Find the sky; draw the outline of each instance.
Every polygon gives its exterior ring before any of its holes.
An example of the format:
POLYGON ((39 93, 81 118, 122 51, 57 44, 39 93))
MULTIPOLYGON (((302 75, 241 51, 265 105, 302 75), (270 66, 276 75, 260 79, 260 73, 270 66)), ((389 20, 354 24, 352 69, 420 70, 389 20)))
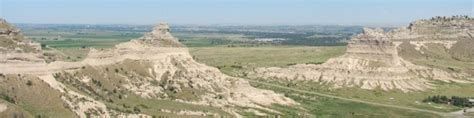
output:
POLYGON ((405 24, 418 19, 426 19, 435 16, 468 15, 473 16, 474 12, 474 0, 0 0, 0 16, 14 23, 66 24, 152 24, 162 21, 172 24, 193 24, 197 25, 220 24, 247 25, 296 25, 319 24, 352 25, 368 25, 385 24, 390 25, 405 24))

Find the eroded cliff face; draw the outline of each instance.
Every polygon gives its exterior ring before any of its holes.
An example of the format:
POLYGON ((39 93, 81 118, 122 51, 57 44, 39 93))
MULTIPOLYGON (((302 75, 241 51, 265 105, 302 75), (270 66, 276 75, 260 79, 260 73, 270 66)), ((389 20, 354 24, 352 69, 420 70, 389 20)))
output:
POLYGON ((135 41, 139 41, 142 44, 157 47, 185 47, 180 43, 179 43, 178 39, 174 37, 171 35, 169 26, 165 23, 160 23, 154 27, 152 31, 144 34, 145 35, 135 41))
MULTIPOLYGON (((125 70, 130 70, 125 73, 111 73, 115 75, 104 73, 98 73, 94 75, 80 74, 86 70, 81 70, 74 72, 82 75, 68 79, 76 79, 81 80, 89 78, 101 78, 109 76, 118 76, 125 81, 122 83, 116 83, 119 88, 123 88, 130 91, 143 98, 154 99, 168 99, 181 101, 187 103, 217 107, 225 109, 229 109, 233 106, 264 109, 272 104, 295 105, 294 101, 279 94, 266 90, 257 89, 253 87, 246 81, 240 78, 231 77, 221 73, 218 69, 194 61, 188 50, 179 43, 176 38, 172 37, 169 32, 168 26, 164 24, 158 24, 151 33, 147 33, 142 37, 125 43, 117 44, 114 48, 106 50, 92 50, 88 57, 82 63, 95 68, 103 68, 103 70, 95 69, 98 71, 103 71, 111 65, 122 65, 125 70), (191 96, 184 96, 189 93, 191 96)), ((57 73, 63 77, 71 73, 57 73)), ((92 83, 85 81, 86 85, 92 83)), ((118 88, 109 88, 113 90, 118 88)))
POLYGON ((2 42, 0 44, 0 51, 4 54, 8 52, 11 53, 41 53, 41 48, 39 43, 35 43, 27 39, 25 39, 23 35, 19 29, 14 26, 10 24, 5 20, 1 18, 0 19, 0 37, 2 42))
MULTIPOLYGON (((45 66, 45 64, 41 50, 40 43, 35 43, 27 39, 25 39, 21 31, 12 25, 6 22, 6 20, 0 18, 0 72, 7 73, 13 73, 17 71, 26 71, 33 72, 37 69, 33 69, 35 68, 45 66), (17 67, 22 68, 22 70, 17 69, 17 67)), ((43 70, 37 70, 40 71, 45 71, 43 70)))
POLYGON ((468 33, 473 29, 472 24, 463 24, 466 23, 471 23, 472 19, 467 21, 463 20, 452 23, 427 23, 423 21, 416 22, 402 31, 399 29, 392 32, 385 32, 381 29, 376 29, 364 28, 364 33, 354 36, 349 42, 346 53, 342 56, 328 60, 327 62, 320 65, 306 64, 301 64, 284 68, 279 68, 275 67, 269 68, 258 68, 248 74, 249 77, 253 78, 293 80, 308 80, 327 84, 331 85, 335 88, 346 87, 359 87, 363 89, 373 89, 380 88, 384 90, 392 90, 397 89, 405 92, 414 91, 422 91, 428 89, 434 88, 433 81, 437 80, 445 82, 467 82, 467 73, 450 72, 435 68, 417 65, 406 60, 399 56, 398 51, 404 40, 415 47, 420 43, 440 43, 447 48, 451 48, 456 43, 454 39, 465 38, 469 37, 468 33), (450 40, 441 40, 433 41, 432 37, 445 38, 450 38, 450 40), (450 29, 444 29, 446 25, 454 27, 450 29), (422 42, 423 39, 429 39, 428 42, 422 42), (432 30, 435 27, 441 30, 432 30), (429 29, 431 31, 424 31, 429 29))
POLYGON ((472 48, 472 44, 474 44, 474 39, 473 35, 474 31, 474 19, 466 16, 454 16, 452 17, 437 17, 427 20, 421 20, 411 23, 408 27, 400 28, 388 33, 394 42, 401 43, 398 49, 401 57, 414 63, 424 65, 433 65, 439 68, 446 69, 449 71, 461 71, 469 73, 470 75, 474 75, 472 68, 468 68, 473 61, 474 63, 474 48, 472 48), (465 67, 454 65, 466 65, 465 67), (437 60, 437 62, 431 61, 429 60, 437 60), (447 63, 443 65, 440 63, 447 63))
MULTIPOLYGON (((164 23, 160 23, 154 27, 152 31, 140 38, 116 45, 114 48, 102 50, 91 49, 86 59, 80 62, 64 62, 58 61, 47 63, 39 56, 35 62, 39 64, 33 67, 29 61, 21 61, 27 66, 12 66, 10 61, 0 63, 0 67, 9 67, 9 69, 0 69, 0 73, 8 75, 22 74, 35 76, 60 94, 59 98, 64 105, 80 117, 94 116, 99 117, 152 117, 140 112, 126 113, 116 109, 118 108, 111 109, 109 105, 132 96, 137 96, 141 99, 156 100, 169 100, 182 103, 220 108, 228 113, 238 117, 238 108, 243 108, 264 110, 274 113, 279 113, 269 108, 271 104, 296 105, 296 102, 272 91, 257 89, 253 87, 246 81, 240 78, 231 77, 221 73, 218 69, 202 64, 195 62, 185 46, 179 43, 177 39, 172 36, 169 31, 169 26, 164 23)), ((188 114, 201 115, 215 115, 218 113, 207 113, 207 111, 174 111, 171 109, 160 109, 161 112, 174 113, 184 115, 188 114)), ((17 54, 9 51, 5 55, 17 54)), ((40 47, 35 53, 41 54, 40 47)))
MULTIPOLYGON (((44 115, 58 117, 84 117, 98 115, 96 116, 110 117, 115 114, 110 114, 111 110, 107 110, 105 104, 96 100, 89 96, 81 94, 67 87, 63 84, 57 81, 52 75, 53 72, 59 70, 59 68, 51 69, 51 65, 46 63, 44 59, 40 44, 27 39, 22 35, 21 31, 1 18, 0 20, 0 77, 3 83, 1 85, 2 96, 9 96, 6 98, 11 98, 10 102, 14 101, 7 108, 11 108, 18 107, 18 105, 27 104, 31 106, 30 111, 35 111, 52 112, 63 112, 58 114, 45 113, 35 114, 38 116, 44 115), (51 102, 51 106, 41 106, 44 101, 51 102), (72 110, 78 116, 69 116, 72 110), (30 92, 35 93, 35 91, 42 94, 25 94, 30 92), (26 88, 22 81, 27 81, 26 88), (24 93, 19 93, 19 90, 24 90, 24 93), (67 115, 68 116, 62 116, 57 114, 67 115), (70 110, 64 110, 64 108, 68 108, 70 110)), ((27 112, 23 112, 22 116, 34 115, 27 112)), ((13 116, 17 115, 17 111, 13 112, 13 116)), ((76 64, 72 66, 80 66, 80 64, 76 64)), ((64 67, 62 66, 54 66, 57 67, 64 67)))
POLYGON ((472 39, 474 30, 474 19, 466 16, 454 16, 452 17, 434 17, 428 20, 420 20, 413 22, 407 27, 402 27, 388 33, 392 40, 409 40, 413 41, 420 40, 455 40, 472 39))

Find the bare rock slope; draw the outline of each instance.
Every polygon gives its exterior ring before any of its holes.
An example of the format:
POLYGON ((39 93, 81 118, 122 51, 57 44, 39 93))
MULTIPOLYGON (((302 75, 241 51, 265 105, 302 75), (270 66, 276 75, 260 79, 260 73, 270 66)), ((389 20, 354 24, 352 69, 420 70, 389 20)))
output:
MULTIPOLYGON (((176 100, 192 104, 220 107, 224 109, 228 106, 234 106, 267 109, 264 107, 273 104, 293 105, 296 104, 293 100, 271 91, 257 89, 253 87, 245 80, 228 76, 222 73, 216 68, 201 64, 194 61, 188 50, 179 43, 176 38, 170 35, 169 28, 166 24, 161 23, 155 27, 153 31, 144 35, 143 37, 125 43, 117 44, 114 48, 107 50, 92 50, 88 57, 82 62, 94 68, 106 68, 110 65, 120 65, 125 67, 121 70, 131 70, 124 73, 112 73, 116 75, 97 73, 99 75, 85 75, 73 77, 74 79, 83 80, 89 78, 104 79, 108 76, 117 76, 125 82, 117 83, 119 87, 109 89, 118 89, 123 88, 130 91, 143 98, 169 99, 171 95, 176 100)), ((91 82, 84 80, 85 84, 91 84, 91 82)), ((78 74, 85 71, 79 70, 78 74)), ((67 73, 62 73, 64 78, 67 73)))
MULTIPOLYGON (((0 34, 1 41, 0 50, 2 54, 0 62, 0 75, 3 79, 24 78, 28 80, 40 80, 47 85, 48 91, 59 95, 52 98, 42 98, 40 94, 37 99, 51 100, 55 103, 63 103, 64 107, 68 109, 80 117, 152 117, 146 113, 158 113, 156 112, 143 112, 136 107, 132 108, 114 101, 137 100, 168 100, 184 104, 213 107, 218 108, 236 117, 240 116, 237 112, 242 108, 258 109, 273 113, 279 112, 268 108, 271 104, 294 105, 298 103, 272 91, 257 89, 253 87, 246 81, 240 78, 231 77, 223 74, 216 68, 195 62, 187 49, 170 34, 168 25, 163 23, 156 25, 151 33, 146 33, 143 37, 119 44, 110 49, 100 50, 92 49, 87 58, 80 62, 64 62, 58 61, 46 63, 43 58, 39 44, 26 40, 16 28, 2 20, 0 34), (121 105, 119 107, 113 105, 121 105)), ((198 111, 176 111, 176 109, 157 109, 161 114, 190 115, 211 115, 218 116, 218 113, 213 113, 206 110, 198 111)), ((0 84, 0 88, 4 86, 7 96, 14 96, 19 95, 9 90, 9 84, 0 84)), ((19 104, 30 101, 29 99, 19 99, 19 104)), ((30 87, 37 84, 29 84, 30 87)))
POLYGON ((402 28, 389 32, 385 32, 381 29, 376 29, 364 28, 363 33, 355 36, 349 42, 346 53, 340 57, 329 59, 327 62, 320 65, 306 64, 301 64, 283 68, 274 67, 268 68, 258 68, 248 74, 249 77, 253 78, 295 80, 308 80, 327 84, 331 85, 335 88, 346 87, 359 87, 363 89, 373 89, 380 88, 384 90, 391 90, 398 89, 406 92, 411 91, 421 91, 435 87, 431 83, 436 80, 447 82, 467 82, 467 73, 450 72, 435 68, 417 65, 406 60, 399 56, 399 46, 403 43, 414 45, 415 46, 410 48, 417 48, 416 45, 419 45, 432 43, 441 44, 447 48, 451 48, 456 43, 454 39, 469 39, 473 28, 473 21, 467 18, 454 18, 452 22, 439 23, 431 21, 418 21, 414 23, 407 28, 402 28))
MULTIPOLYGON (((34 73, 37 69, 34 68, 40 68, 45 66, 45 61, 43 60, 43 56, 40 45, 39 43, 35 43, 27 39, 25 39, 21 31, 12 25, 6 22, 6 20, 0 18, 0 41, 1 39, 0 46, 0 72, 8 73, 12 72, 19 71, 16 67, 27 67, 20 71, 28 71, 34 73)), ((40 71, 45 71, 43 70, 37 70, 40 71)))

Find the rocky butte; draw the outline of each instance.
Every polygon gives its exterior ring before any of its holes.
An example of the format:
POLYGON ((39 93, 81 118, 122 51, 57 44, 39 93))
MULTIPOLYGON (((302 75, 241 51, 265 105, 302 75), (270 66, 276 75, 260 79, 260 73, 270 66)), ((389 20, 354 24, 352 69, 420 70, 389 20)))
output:
MULTIPOLYGON (((445 51, 455 47, 472 50, 472 48, 458 43, 470 42, 474 41, 472 34, 474 27, 474 19, 458 16, 451 18, 439 17, 428 20, 422 20, 411 23, 409 27, 400 28, 390 32, 385 32, 379 28, 374 29, 368 28, 364 28, 363 33, 354 36, 349 42, 345 54, 339 57, 333 58, 324 63, 319 65, 309 64, 300 64, 284 68, 275 67, 267 68, 258 68, 248 74, 249 78, 271 79, 293 81, 312 81, 331 85, 335 88, 348 87, 356 87, 364 89, 375 89, 379 88, 385 90, 401 90, 405 92, 414 91, 421 91, 434 88, 433 81, 452 82, 473 82, 472 74, 464 72, 456 72, 430 67, 415 64, 402 58, 399 53, 401 52, 409 58, 412 56, 404 53, 411 53, 416 52, 413 55, 423 55, 423 50, 431 50, 426 47, 430 44, 441 45, 445 51), (414 49, 411 51, 406 51, 410 49, 414 49)), ((472 51, 471 54, 458 54, 472 60, 472 51)))
MULTIPOLYGON (((0 54, 0 70, 2 83, 0 87, 4 95, 11 96, 18 96, 14 100, 32 104, 39 109, 44 108, 48 110, 55 109, 50 107, 63 105, 67 109, 61 112, 73 114, 80 117, 151 117, 150 115, 137 112, 124 112, 115 108, 110 108, 110 105, 122 106, 115 102, 135 95, 141 100, 169 100, 181 103, 219 108, 236 117, 240 116, 237 112, 240 108, 265 110, 269 112, 278 113, 268 108, 271 104, 292 105, 298 104, 295 101, 269 90, 256 89, 243 79, 228 76, 222 73, 217 69, 194 61, 188 50, 171 35, 167 24, 161 23, 155 26, 152 31, 137 39, 121 43, 110 49, 97 50, 92 48, 86 59, 80 62, 69 62, 55 61, 47 64, 43 59, 40 45, 24 38, 19 30, 8 24, 5 20, 1 20, 0 27, 0 54), (35 87, 43 87, 35 90, 22 89, 25 81, 33 81, 35 87), (48 100, 51 105, 43 106, 42 102, 34 100, 48 100), (30 94, 43 93, 48 92, 47 96, 39 94, 33 99, 30 94), (17 87, 15 92, 8 89, 17 87)), ((161 109, 159 112, 186 115, 219 115, 215 113, 204 111, 176 111, 172 109, 161 109)), ((9 109, 19 108, 15 105, 7 105, 9 109)))

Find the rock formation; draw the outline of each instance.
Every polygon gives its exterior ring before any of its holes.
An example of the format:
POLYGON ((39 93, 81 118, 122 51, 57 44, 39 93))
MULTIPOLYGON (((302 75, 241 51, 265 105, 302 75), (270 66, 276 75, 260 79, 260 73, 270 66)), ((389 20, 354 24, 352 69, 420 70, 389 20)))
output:
POLYGON ((170 34, 170 30, 169 26, 165 23, 159 23, 159 24, 155 26, 151 32, 145 33, 143 37, 139 38, 140 39, 135 41, 141 41, 142 44, 148 45, 156 47, 183 47, 183 45, 177 41, 179 40, 177 39, 170 34))
MULTIPOLYGON (((198 93, 202 93, 197 96, 198 100, 186 101, 189 103, 203 105, 211 105, 216 107, 235 106, 257 108, 263 108, 268 105, 277 104, 291 105, 296 103, 292 100, 268 90, 262 90, 251 87, 248 82, 240 78, 231 77, 221 73, 218 69, 195 62, 187 49, 180 44, 177 39, 170 35, 168 26, 162 23, 154 27, 153 31, 144 35, 143 37, 124 43, 118 44, 114 48, 106 50, 92 50, 86 59, 82 62, 88 65, 101 67, 113 64, 123 65, 129 67, 134 66, 127 63, 127 60, 131 60, 142 61, 147 64, 138 67, 150 74, 139 78, 141 79, 132 78, 128 78, 127 82, 121 85, 132 92, 144 98, 160 98, 159 96, 166 96, 161 98, 165 98, 170 95, 169 90, 173 93, 179 93, 184 91, 198 93), (162 85, 152 85, 153 80, 164 84, 162 85)), ((88 78, 88 74, 83 76, 76 79, 88 78)), ((134 75, 133 73, 139 73, 138 70, 127 73, 134 75)), ((119 75, 126 77, 126 74, 119 75)))
MULTIPOLYGON (((170 100, 188 104, 217 107, 238 116, 236 108, 245 108, 265 110, 275 113, 279 112, 266 108, 272 104, 295 105, 295 101, 268 90, 256 89, 243 79, 228 76, 221 73, 218 69, 195 62, 187 49, 170 34, 168 25, 161 23, 155 26, 151 32, 146 33, 143 37, 119 44, 110 49, 100 50, 92 49, 87 58, 80 62, 57 62, 46 63, 41 56, 41 48, 38 43, 33 43, 24 39, 20 32, 2 20, 1 27, 9 26, 2 29, 0 37, 2 42, 9 42, 6 44, 0 43, 0 50, 2 54, 0 65, 0 74, 5 75, 30 75, 36 77, 46 83, 52 88, 61 94, 60 98, 64 104, 80 117, 96 116, 103 117, 152 117, 148 115, 136 113, 132 114, 110 109, 104 101, 109 101, 108 104, 113 104, 113 100, 127 99, 127 93, 138 96, 142 99, 161 100, 170 100), (122 91, 111 95, 112 92, 104 90, 122 91), (120 65, 120 69, 115 68, 120 65)), ((194 113, 202 113, 195 111, 188 111, 184 113, 179 114, 194 113)))
POLYGON ((42 56, 40 44, 39 43, 35 43, 29 40, 25 39, 20 30, 8 23, 3 19, 0 18, 0 72, 7 72, 5 73, 19 71, 28 71, 33 72, 30 70, 35 70, 34 68, 40 67, 44 67, 45 63, 42 56), (16 69, 16 67, 26 67, 21 70, 16 69))
POLYGON ((399 28, 393 31, 388 33, 390 37, 393 41, 398 43, 402 43, 399 49, 400 53, 402 57, 408 60, 414 60, 418 58, 425 58, 427 57, 435 59, 441 59, 439 57, 453 58, 448 61, 474 62, 474 48, 468 44, 474 44, 474 19, 466 16, 454 16, 452 17, 435 17, 431 19, 427 20, 419 20, 412 23, 407 27, 399 28), (447 53, 444 55, 434 54, 429 52, 434 50, 438 53, 447 53))
POLYGON ((431 19, 427 20, 420 20, 413 22, 407 27, 398 28, 393 31, 388 33, 391 39, 395 41, 398 40, 408 40, 412 41, 423 40, 455 40, 472 39, 474 30, 474 19, 470 18, 466 16, 455 16, 451 17, 435 17, 431 19))
POLYGON ((392 90, 397 89, 405 92, 414 91, 421 91, 435 87, 431 83, 436 80, 447 82, 466 82, 466 73, 460 73, 448 72, 440 69, 416 65, 400 57, 398 53, 399 45, 404 42, 399 40, 412 41, 414 42, 405 42, 415 45, 422 45, 426 43, 439 43, 447 48, 451 48, 456 42, 451 41, 439 40, 433 41, 433 37, 445 39, 450 38, 454 39, 465 38, 469 38, 469 35, 473 30, 472 20, 460 19, 462 20, 453 20, 447 23, 433 23, 426 21, 418 21, 414 23, 407 28, 401 28, 391 32, 385 32, 381 29, 374 29, 364 28, 363 33, 353 37, 348 44, 346 53, 340 57, 329 59, 327 62, 320 65, 306 64, 302 64, 291 66, 287 68, 279 68, 275 67, 267 68, 258 68, 247 75, 252 78, 275 79, 281 79, 290 81, 297 80, 306 80, 323 83, 331 85, 335 88, 346 87, 359 87, 363 89, 374 89, 379 88, 385 90, 392 90), (432 39, 428 42, 419 42, 423 39, 432 39), (454 27, 445 29, 446 25, 454 27))

